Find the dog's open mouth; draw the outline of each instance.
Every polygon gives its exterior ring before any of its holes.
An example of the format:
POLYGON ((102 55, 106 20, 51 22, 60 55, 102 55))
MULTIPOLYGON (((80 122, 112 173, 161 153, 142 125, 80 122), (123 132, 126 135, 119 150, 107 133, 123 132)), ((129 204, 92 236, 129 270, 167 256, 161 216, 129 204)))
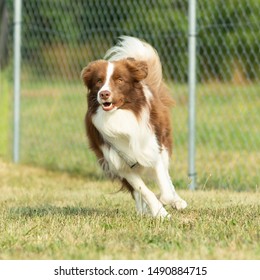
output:
POLYGON ((102 107, 104 111, 109 111, 113 109, 114 107, 113 103, 111 102, 104 102, 103 104, 102 102, 102 107))

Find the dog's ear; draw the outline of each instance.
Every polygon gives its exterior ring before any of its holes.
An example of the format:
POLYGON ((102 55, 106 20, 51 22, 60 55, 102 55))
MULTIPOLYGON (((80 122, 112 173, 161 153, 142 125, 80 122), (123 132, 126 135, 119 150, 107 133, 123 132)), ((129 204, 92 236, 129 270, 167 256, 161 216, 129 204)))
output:
POLYGON ((129 58, 125 61, 127 62, 127 66, 130 72, 131 72, 133 76, 136 81, 140 81, 146 78, 148 74, 148 66, 146 62, 145 61, 137 60, 136 60, 132 58, 129 58))
POLYGON ((92 87, 93 77, 94 73, 95 73, 98 66, 100 64, 106 62, 103 60, 99 60, 91 62, 81 71, 81 77, 86 87, 89 89, 92 87))
POLYGON ((98 61, 95 61, 91 62, 84 68, 83 69, 81 72, 81 77, 86 87, 89 88, 91 87, 91 83, 93 74, 93 71, 95 67, 95 65, 97 62, 98 61))
POLYGON ((85 66, 81 72, 81 78, 83 81, 86 87, 90 88, 90 83, 92 75, 92 67, 95 62, 93 62, 89 63, 86 67, 85 66))

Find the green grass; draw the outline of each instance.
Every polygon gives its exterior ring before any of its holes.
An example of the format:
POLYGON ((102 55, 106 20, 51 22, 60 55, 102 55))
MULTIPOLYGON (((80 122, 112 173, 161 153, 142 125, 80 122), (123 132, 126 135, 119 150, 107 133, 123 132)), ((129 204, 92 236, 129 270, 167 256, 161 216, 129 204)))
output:
POLYGON ((10 107, 9 100, 9 96, 10 92, 8 83, 6 77, 6 73, 1 71, 0 72, 0 156, 7 156, 8 152, 8 142, 9 124, 9 111, 10 107))
MULTIPOLYGON (((254 84, 240 85, 217 83, 198 85, 196 92, 197 97, 196 102, 196 165, 198 176, 198 187, 203 188, 245 190, 254 189, 259 187, 260 177, 258 170, 260 163, 260 139, 259 135, 260 119, 260 114, 258 113, 260 106, 260 84, 254 84)), ((173 112, 173 118, 175 145, 174 158, 172 169, 172 174, 185 178, 184 170, 188 170, 184 167, 187 162, 187 150, 188 144, 187 139, 188 97, 184 90, 184 86, 176 87, 173 83, 172 87, 177 104, 173 112)), ((181 185, 186 185, 182 178, 178 178, 181 185)))
POLYGON ((194 192, 183 190, 179 192, 189 203, 189 207, 181 212, 171 209, 172 219, 163 221, 137 216, 134 207, 134 203, 129 195, 122 193, 115 194, 119 186, 103 180, 95 180, 65 173, 47 171, 43 169, 30 167, 22 165, 15 165, 0 161, 0 259, 260 259, 260 194, 259 190, 248 192, 235 192, 224 190, 202 190, 194 192))
MULTIPOLYGON (((259 187, 259 173, 256 168, 260 163, 260 141, 259 132, 260 118, 258 110, 260 106, 260 84, 237 85, 214 83, 206 85, 197 85, 197 145, 196 150, 197 160, 198 188, 208 189, 253 190, 259 187)), ((87 107, 85 95, 86 91, 80 82, 69 82, 65 84, 61 82, 37 82, 31 83, 23 82, 21 117, 21 161, 28 164, 35 164, 52 169, 99 178, 100 174, 94 155, 87 149, 87 142, 84 129, 84 115, 87 107)), ((188 140, 187 122, 188 114, 188 101, 187 86, 171 84, 173 96, 176 101, 176 106, 172 111, 172 115, 174 131, 174 148, 171 172, 175 184, 180 188, 186 189, 190 181, 187 175, 188 152, 187 154, 188 140)))
MULTIPOLYGON (((260 103, 260 83, 241 85, 218 83, 197 85, 196 128, 196 162, 198 189, 227 189, 239 191, 259 189, 260 176, 258 170, 260 163, 260 139, 259 135, 260 119, 259 109, 260 103)), ((87 105, 85 96, 87 92, 80 82, 37 81, 31 82, 29 77, 25 76, 22 82, 21 113, 21 150, 20 154, 21 162, 28 164, 33 164, 53 170, 65 171, 71 173, 96 178, 101 176, 96 160, 93 154, 87 147, 83 120, 87 105)), ((187 175, 188 171, 188 98, 187 85, 170 84, 176 104, 172 111, 172 119, 174 131, 174 148, 170 171, 176 186, 182 189, 186 189, 190 181, 187 175)), ((4 73, 1 74, 0 131, 0 155, 10 157, 10 148, 12 140, 9 136, 11 124, 10 100, 11 88, 4 73)))

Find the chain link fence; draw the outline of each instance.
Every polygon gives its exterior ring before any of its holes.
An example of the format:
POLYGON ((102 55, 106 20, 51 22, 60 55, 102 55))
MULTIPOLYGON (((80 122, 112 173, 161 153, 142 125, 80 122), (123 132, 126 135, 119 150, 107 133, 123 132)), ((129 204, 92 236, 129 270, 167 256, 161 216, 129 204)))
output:
MULTIPOLYGON (((174 150, 171 169, 173 180, 178 187, 186 188, 189 183, 187 174, 188 156, 188 86, 188 1, 178 0, 153 0, 149 1, 133 0, 87 0, 70 1, 66 0, 24 0, 22 7, 22 56, 21 79, 21 132, 20 155, 21 162, 38 165, 54 169, 80 173, 93 178, 101 178, 94 156, 87 148, 83 119, 87 107, 85 95, 86 91, 80 80, 81 69, 89 62, 103 57, 107 49, 114 45, 120 35, 136 36, 147 41, 157 49, 161 58, 165 79, 171 88, 176 104, 172 114, 174 130, 174 150)), ((260 145, 260 66, 260 2, 256 0, 197 0, 197 48, 196 153, 198 188, 229 188, 238 190, 253 189, 259 187, 260 145)), ((11 90, 13 13, 13 1, 7 0, 9 31, 9 57, 8 63, 1 67, 1 75, 9 81, 8 89, 11 90)))

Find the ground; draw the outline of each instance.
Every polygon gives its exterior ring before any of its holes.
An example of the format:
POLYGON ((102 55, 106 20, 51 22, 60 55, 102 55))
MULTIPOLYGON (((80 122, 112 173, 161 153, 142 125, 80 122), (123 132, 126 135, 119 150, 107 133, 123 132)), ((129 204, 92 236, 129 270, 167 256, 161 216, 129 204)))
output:
POLYGON ((135 213, 134 204, 130 196, 125 193, 116 193, 119 186, 103 179, 88 178, 83 176, 77 176, 24 165, 16 165, 0 160, 0 259, 260 259, 260 193, 258 189, 248 192, 240 192, 220 190, 199 190, 195 191, 179 190, 180 195, 187 200, 189 207, 183 211, 179 212, 173 209, 169 209, 172 215, 172 220, 163 221, 139 216, 135 213))

